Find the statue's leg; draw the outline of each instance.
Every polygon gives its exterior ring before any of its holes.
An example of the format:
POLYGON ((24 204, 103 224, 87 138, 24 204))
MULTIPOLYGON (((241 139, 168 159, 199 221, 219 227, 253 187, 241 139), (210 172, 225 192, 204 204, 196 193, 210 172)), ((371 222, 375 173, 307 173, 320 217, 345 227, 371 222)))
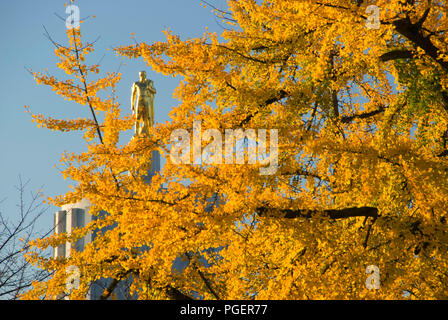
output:
POLYGON ((138 118, 136 122, 135 131, 136 134, 139 135, 141 134, 142 129, 141 118, 138 118))
POLYGON ((146 133, 145 134, 149 133, 149 129, 148 122, 149 119, 148 108, 147 100, 146 99, 142 101, 142 133, 146 133))

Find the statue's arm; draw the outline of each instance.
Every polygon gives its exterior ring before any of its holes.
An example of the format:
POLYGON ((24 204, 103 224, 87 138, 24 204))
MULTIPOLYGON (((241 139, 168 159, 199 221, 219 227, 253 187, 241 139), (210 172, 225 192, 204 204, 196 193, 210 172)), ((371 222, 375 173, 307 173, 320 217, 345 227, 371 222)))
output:
POLYGON ((154 125, 155 121, 154 114, 154 103, 153 103, 151 108, 150 108, 152 125, 154 125))
POLYGON ((150 83, 149 91, 150 89, 151 93, 156 94, 157 92, 154 86, 154 82, 152 80, 150 83))
POLYGON ((136 90, 136 86, 135 82, 132 86, 131 97, 131 109, 134 115, 135 111, 135 104, 136 90))

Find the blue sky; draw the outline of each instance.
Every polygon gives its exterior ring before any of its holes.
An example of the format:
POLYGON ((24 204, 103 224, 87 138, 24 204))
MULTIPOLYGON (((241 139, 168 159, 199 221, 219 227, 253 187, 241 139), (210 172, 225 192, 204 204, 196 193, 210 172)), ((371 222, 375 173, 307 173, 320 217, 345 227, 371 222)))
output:
MULTIPOLYGON (((25 105, 30 106, 33 113, 49 115, 58 118, 83 117, 89 115, 89 110, 73 103, 66 102, 47 87, 36 84, 26 68, 36 71, 44 71, 48 67, 48 72, 64 79, 64 73, 57 68, 53 45, 44 35, 44 25, 55 41, 66 44, 65 22, 58 17, 66 18, 64 0, 47 0, 43 1, 23 0, 1 0, 0 5, 0 152, 0 200, 5 199, 0 205, 0 211, 13 218, 17 211, 18 194, 14 187, 18 182, 19 174, 23 180, 31 179, 27 191, 37 191, 42 185, 44 196, 52 196, 65 193, 68 189, 69 181, 64 180, 55 165, 59 163, 61 155, 64 151, 77 152, 84 150, 82 134, 59 133, 36 127, 24 110, 25 105)), ((210 31, 222 32, 221 28, 210 8, 204 8, 199 0, 137 0, 117 1, 95 0, 76 0, 82 18, 95 15, 82 24, 83 39, 92 41, 101 36, 95 47, 95 52, 88 56, 88 63, 96 63, 101 60, 100 74, 120 70, 122 77, 117 89, 117 95, 123 109, 130 108, 130 89, 132 82, 137 80, 139 70, 146 70, 149 78, 154 80, 157 91, 155 102, 155 122, 162 122, 169 120, 168 113, 179 102, 172 98, 172 93, 180 79, 176 79, 157 74, 140 59, 123 60, 106 49, 117 46, 132 44, 131 33, 135 33, 136 41, 150 43, 164 39, 162 29, 169 29, 183 38, 201 36, 207 25, 210 31)), ((55 208, 50 208, 41 222, 41 226, 45 229, 51 226, 55 208)), ((210 2, 219 8, 225 7, 225 0, 213 0, 210 2)))

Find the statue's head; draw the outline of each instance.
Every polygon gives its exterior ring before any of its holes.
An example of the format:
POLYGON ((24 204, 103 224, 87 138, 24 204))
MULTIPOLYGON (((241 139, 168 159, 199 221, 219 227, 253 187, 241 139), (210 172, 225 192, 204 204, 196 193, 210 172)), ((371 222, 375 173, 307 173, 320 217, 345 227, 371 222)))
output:
POLYGON ((140 80, 143 81, 146 79, 146 72, 144 71, 140 71, 139 74, 140 80))

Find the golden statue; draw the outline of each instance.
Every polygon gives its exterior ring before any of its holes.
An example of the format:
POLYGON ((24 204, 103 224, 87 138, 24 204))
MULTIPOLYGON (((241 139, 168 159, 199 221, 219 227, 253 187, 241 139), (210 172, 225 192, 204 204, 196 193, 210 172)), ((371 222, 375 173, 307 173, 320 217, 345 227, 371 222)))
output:
POLYGON ((148 128, 154 125, 154 95, 156 94, 156 90, 154 87, 154 82, 151 80, 146 78, 146 72, 144 71, 139 72, 140 81, 134 82, 132 87, 131 100, 131 107, 134 117, 136 117, 135 130, 135 134, 133 134, 138 136, 149 133, 148 128), (137 100, 137 105, 134 104, 137 100))

